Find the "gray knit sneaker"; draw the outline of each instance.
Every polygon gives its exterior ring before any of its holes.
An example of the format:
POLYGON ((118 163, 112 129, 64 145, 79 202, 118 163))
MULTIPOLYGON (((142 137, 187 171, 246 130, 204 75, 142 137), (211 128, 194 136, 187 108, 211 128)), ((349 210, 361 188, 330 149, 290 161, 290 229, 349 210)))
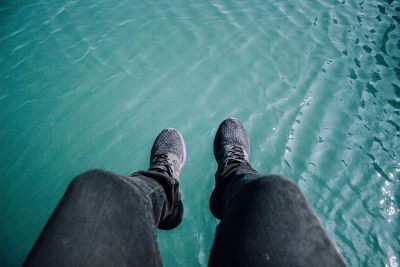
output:
POLYGON ((154 142, 151 152, 150 159, 150 171, 156 171, 164 173, 177 180, 178 180, 186 159, 186 149, 184 140, 181 134, 177 130, 170 128, 163 130, 158 136, 154 142))
POLYGON ((236 119, 230 118, 223 121, 220 125, 217 131, 214 141, 214 155, 219 167, 219 168, 233 162, 242 163, 249 165, 249 155, 250 151, 249 146, 249 140, 245 129, 241 122, 236 119))

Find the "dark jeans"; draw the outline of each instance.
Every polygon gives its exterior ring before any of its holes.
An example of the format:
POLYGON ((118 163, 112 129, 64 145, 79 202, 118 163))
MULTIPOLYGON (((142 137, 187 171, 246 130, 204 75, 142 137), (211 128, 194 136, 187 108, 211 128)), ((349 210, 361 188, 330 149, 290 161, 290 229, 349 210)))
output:
POLYGON ((209 262, 209 266, 345 266, 344 261, 334 244, 330 239, 312 209, 296 184, 281 176, 275 175, 265 175, 258 173, 249 166, 241 164, 232 164, 226 168, 218 170, 216 174, 216 188, 211 195, 210 208, 215 217, 219 218, 221 221, 217 228, 209 262))
MULTIPOLYGON (((25 266, 162 266, 156 238, 156 227, 163 229, 172 229, 181 222, 183 211, 177 182, 165 175, 151 171, 141 171, 127 177, 100 170, 93 170, 84 173, 74 179, 43 231, 25 262, 25 266)), ((211 212, 222 221, 218 226, 209 262, 210 266, 345 266, 344 261, 327 235, 314 213, 297 186, 282 176, 267 176, 259 174, 250 167, 242 164, 232 164, 222 170, 218 170, 216 174, 217 185, 211 197, 211 212)))

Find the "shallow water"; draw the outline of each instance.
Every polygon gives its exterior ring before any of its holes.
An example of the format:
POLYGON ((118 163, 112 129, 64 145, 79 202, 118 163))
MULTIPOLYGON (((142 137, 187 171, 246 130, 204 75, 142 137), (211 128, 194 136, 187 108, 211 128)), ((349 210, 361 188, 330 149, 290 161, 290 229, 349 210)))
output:
POLYGON ((180 130, 185 138, 188 152, 187 164, 181 178, 181 187, 185 208, 184 221, 176 230, 158 233, 161 252, 166 266, 206 266, 217 222, 208 210, 209 195, 214 184, 213 175, 216 168, 212 153, 212 141, 218 124, 227 117, 236 117, 242 120, 248 130, 251 143, 251 164, 261 172, 286 174, 300 186, 351 266, 398 266, 400 246, 399 225, 400 133, 400 3, 396 1, 205 1, 33 1, 0 2, 0 174, 0 266, 18 266, 22 262, 72 178, 88 168, 104 168, 123 174, 148 167, 149 149, 155 137, 163 128, 174 127, 180 130))

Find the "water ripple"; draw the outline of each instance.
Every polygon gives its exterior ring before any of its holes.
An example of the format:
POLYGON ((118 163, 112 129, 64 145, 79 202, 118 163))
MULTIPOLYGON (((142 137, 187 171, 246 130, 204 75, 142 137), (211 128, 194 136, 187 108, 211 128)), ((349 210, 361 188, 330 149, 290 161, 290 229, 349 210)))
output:
POLYGON ((395 1, 296 1, 248 2, 238 1, 132 2, 124 1, 114 3, 102 1, 95 2, 65 1, 61 3, 46 3, 6 2, 0 7, 1 37, 1 87, 0 100, 2 104, 0 138, 4 140, 0 155, 3 164, 0 203, 10 203, 2 208, 5 223, 1 225, 6 245, 22 249, 9 252, 6 260, 9 266, 19 265, 51 211, 51 205, 42 205, 44 197, 55 205, 69 179, 85 169, 99 166, 123 173, 147 166, 148 152, 154 137, 163 127, 175 127, 181 130, 188 144, 188 160, 182 183, 186 211, 183 224, 174 231, 159 233, 160 249, 166 266, 206 266, 217 222, 208 212, 208 196, 214 184, 212 178, 215 168, 210 143, 220 120, 231 116, 240 118, 248 129, 251 140, 252 166, 263 172, 272 172, 287 175, 300 186, 334 239, 350 266, 397 266, 400 242, 395 238, 399 227, 398 185, 400 172, 399 154, 400 120, 399 17, 400 5, 395 1), (30 235, 22 237, 14 232, 15 227, 30 235), (38 218, 27 226, 25 217, 38 218))

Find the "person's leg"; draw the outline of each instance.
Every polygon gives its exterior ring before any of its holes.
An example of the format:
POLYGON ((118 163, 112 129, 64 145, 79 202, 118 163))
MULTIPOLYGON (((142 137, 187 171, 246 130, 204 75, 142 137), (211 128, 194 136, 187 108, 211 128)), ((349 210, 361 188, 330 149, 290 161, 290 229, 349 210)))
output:
MULTIPOLYGON (((113 173, 101 170, 91 170, 80 175, 72 181, 65 194, 24 263, 25 266, 161 266, 162 263, 156 240, 156 227, 163 229, 173 229, 182 221, 183 207, 180 198, 178 179, 184 160, 167 149, 171 150, 171 146, 161 142, 159 137, 153 146, 149 171, 140 171, 128 176, 120 176, 113 173), (171 155, 178 161, 171 162, 171 155)), ((177 136, 169 130, 161 132, 173 139, 177 136)), ((176 142, 182 146, 183 139, 176 142)))
MULTIPOLYGON (((217 228, 215 237, 209 261, 209 266, 345 266, 344 260, 339 253, 297 185, 282 176, 261 174, 252 169, 248 163, 248 140, 241 145, 240 138, 235 140, 234 133, 237 129, 226 131, 219 129, 216 138, 215 150, 219 168, 216 174, 216 187, 211 196, 210 207, 213 214, 221 221, 217 228), (234 139, 236 143, 236 152, 231 150, 227 144, 234 139), (221 149, 225 152, 218 154, 221 149)), ((235 120, 221 123, 221 128, 243 127, 235 120)), ((242 134, 242 138, 248 138, 242 134)))

